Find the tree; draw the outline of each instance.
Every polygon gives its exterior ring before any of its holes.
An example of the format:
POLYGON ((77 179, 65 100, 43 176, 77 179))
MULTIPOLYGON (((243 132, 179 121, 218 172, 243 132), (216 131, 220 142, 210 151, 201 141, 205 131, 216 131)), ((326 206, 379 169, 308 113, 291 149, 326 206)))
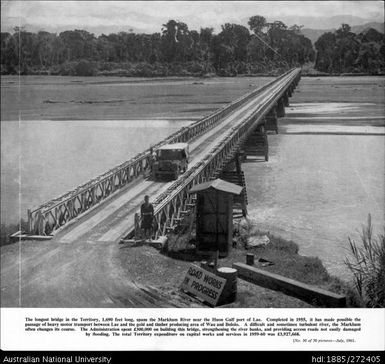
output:
POLYGON ((18 69, 21 74, 28 74, 37 57, 36 58, 37 39, 37 35, 33 33, 25 31, 23 27, 15 27, 14 30, 15 32, 13 36, 15 44, 16 65, 18 65, 18 69))
POLYGON ((384 35, 372 28, 371 28, 366 31, 361 33, 357 36, 359 44, 359 48, 357 54, 357 58, 355 62, 355 67, 364 72, 377 73, 381 72, 385 67, 385 56, 384 35))
POLYGON ((94 76, 96 72, 93 62, 91 62, 87 60, 80 60, 80 62, 78 62, 74 68, 74 75, 77 76, 94 76))
POLYGON ((336 32, 337 39, 338 38, 343 38, 353 33, 349 32, 351 31, 351 29, 350 25, 346 24, 341 24, 341 26, 336 32))
POLYGON ((318 70, 331 73, 336 72, 340 73, 345 72, 367 72, 374 73, 383 72, 385 66, 384 53, 384 36, 373 29, 370 29, 357 35, 352 32, 349 24, 342 24, 340 28, 333 33, 329 32, 324 34, 315 42, 315 46, 317 53, 315 68, 318 70))
POLYGON ((253 35, 247 46, 248 61, 253 62, 262 62, 264 61, 265 53, 265 46, 261 41, 261 40, 253 35))
POLYGON ((372 28, 370 28, 364 32, 360 33, 358 36, 361 42, 365 43, 368 42, 380 42, 378 43, 384 42, 384 34, 379 32, 376 30, 372 28))
POLYGON ((334 68, 334 58, 337 45, 336 42, 336 34, 328 32, 322 35, 315 43, 315 47, 317 51, 317 55, 316 59, 315 68, 321 71, 331 73, 334 68))
POLYGON ((115 62, 117 57, 116 48, 115 50, 114 44, 109 38, 109 37, 104 34, 101 34, 97 39, 96 44, 96 48, 98 56, 99 59, 105 62, 115 62))
POLYGON ((1 66, 2 64, 1 70, 2 74, 13 74, 17 72, 18 60, 18 51, 17 42, 14 36, 7 32, 1 32, 1 66))
POLYGON ((291 30, 294 34, 299 35, 301 32, 302 27, 303 29, 303 25, 299 25, 295 24, 293 25, 289 28, 290 32, 291 30))
POLYGON ((222 30, 215 39, 214 46, 215 60, 214 62, 217 69, 229 68, 230 74, 236 74, 241 71, 242 63, 247 60, 247 46, 250 38, 250 34, 247 28, 237 24, 226 23, 226 24, 222 26, 222 30))
POLYGON ((186 24, 182 22, 178 22, 174 20, 171 20, 162 26, 162 50, 164 58, 167 62, 184 62, 190 59, 189 55, 193 42, 191 35, 186 24))
POLYGON ((62 41, 66 50, 66 60, 69 61, 79 59, 92 59, 96 55, 97 43, 94 35, 84 30, 75 30, 73 31, 65 31, 59 34, 62 41))
POLYGON ((199 37, 199 41, 200 47, 202 54, 202 61, 204 62, 204 66, 205 70, 206 73, 211 71, 211 66, 213 58, 213 41, 214 37, 213 32, 213 28, 201 28, 200 30, 199 37))
POLYGON ((56 37, 55 34, 52 34, 48 32, 43 31, 39 31, 37 35, 37 49, 38 61, 42 67, 47 67, 52 65, 53 63, 53 50, 54 42, 56 37))
POLYGON ((267 27, 266 19, 262 16, 257 15, 249 18, 248 24, 250 29, 251 30, 257 35, 261 35, 262 31, 267 27))

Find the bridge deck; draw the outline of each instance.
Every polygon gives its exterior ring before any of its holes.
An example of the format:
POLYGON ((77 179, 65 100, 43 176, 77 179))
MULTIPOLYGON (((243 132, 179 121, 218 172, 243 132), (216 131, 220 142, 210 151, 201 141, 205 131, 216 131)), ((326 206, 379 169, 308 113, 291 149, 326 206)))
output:
MULTIPOLYGON (((159 194, 167 190, 173 182, 157 182, 141 179, 128 186, 112 200, 101 205, 95 210, 83 217, 78 221, 55 235, 54 239, 60 242, 67 243, 73 242, 80 239, 92 242, 104 242, 117 241, 129 231, 133 229, 134 221, 134 214, 138 211, 143 200, 144 195, 148 194, 153 201, 159 194)), ((260 104, 266 100, 273 91, 269 88, 234 112, 223 119, 221 123, 211 130, 197 139, 190 145, 191 155, 189 166, 190 169, 202 160, 218 142, 223 134, 231 128, 239 124, 245 119, 254 113, 260 104)))

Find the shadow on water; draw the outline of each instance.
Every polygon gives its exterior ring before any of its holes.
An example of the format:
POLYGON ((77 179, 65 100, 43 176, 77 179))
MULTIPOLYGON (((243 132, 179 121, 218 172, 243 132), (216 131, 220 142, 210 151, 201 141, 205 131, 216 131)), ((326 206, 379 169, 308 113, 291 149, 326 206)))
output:
POLYGON ((266 163, 265 159, 264 158, 262 159, 247 159, 243 161, 242 160, 242 164, 251 164, 262 163, 266 163))

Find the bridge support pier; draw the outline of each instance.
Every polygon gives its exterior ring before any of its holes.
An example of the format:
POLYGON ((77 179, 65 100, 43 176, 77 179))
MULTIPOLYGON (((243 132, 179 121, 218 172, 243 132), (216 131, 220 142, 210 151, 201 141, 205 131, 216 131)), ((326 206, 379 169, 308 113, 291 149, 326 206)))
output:
POLYGON ((288 88, 287 93, 288 97, 291 97, 293 93, 294 88, 291 84, 288 88))
POLYGON ((287 92, 286 91, 282 97, 283 103, 285 107, 288 107, 289 105, 289 97, 287 92))
POLYGON ((277 108, 275 107, 273 107, 265 117, 265 127, 266 131, 275 131, 276 134, 278 134, 278 125, 277 116, 278 118, 277 112, 277 108))
POLYGON ((277 109, 277 116, 280 117, 284 117, 285 115, 285 106, 283 97, 278 100, 277 109))
POLYGON ((234 157, 234 158, 219 175, 219 178, 243 187, 241 194, 233 197, 233 217, 237 218, 240 217, 245 217, 247 214, 247 206, 248 202, 247 198, 246 181, 241 166, 241 157, 238 152, 234 157))
POLYGON ((264 126, 260 124, 254 132, 250 135, 245 143, 243 150, 245 157, 250 156, 263 157, 265 161, 268 161, 268 141, 266 131, 264 126))

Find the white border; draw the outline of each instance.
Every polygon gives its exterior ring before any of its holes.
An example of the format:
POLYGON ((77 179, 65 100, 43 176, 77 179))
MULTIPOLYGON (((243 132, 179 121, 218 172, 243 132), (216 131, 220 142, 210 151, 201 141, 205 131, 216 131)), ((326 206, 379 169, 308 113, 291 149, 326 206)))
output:
POLYGON ((385 309, 233 309, 115 309, 95 308, 79 309, 27 308, 1 308, 1 350, 39 351, 48 350, 72 351, 80 350, 111 351, 148 350, 213 350, 302 351, 326 351, 370 351, 385 350, 385 309), (28 332, 24 331, 25 316, 32 317, 111 317, 168 317, 173 318, 184 317, 193 318, 213 317, 224 318, 229 317, 240 318, 255 317, 263 319, 267 317, 297 318, 302 317, 334 318, 359 317, 362 321, 362 332, 336 333, 325 332, 303 334, 300 338, 301 343, 293 343, 293 337, 288 336, 262 337, 208 337, 204 336, 196 337, 129 337, 125 336, 113 337, 87 337, 81 332, 72 333, 68 332, 28 332), (356 342, 331 342, 317 343, 314 339, 320 340, 324 339, 343 340, 353 338, 356 342), (306 343, 301 340, 306 339, 306 343))

